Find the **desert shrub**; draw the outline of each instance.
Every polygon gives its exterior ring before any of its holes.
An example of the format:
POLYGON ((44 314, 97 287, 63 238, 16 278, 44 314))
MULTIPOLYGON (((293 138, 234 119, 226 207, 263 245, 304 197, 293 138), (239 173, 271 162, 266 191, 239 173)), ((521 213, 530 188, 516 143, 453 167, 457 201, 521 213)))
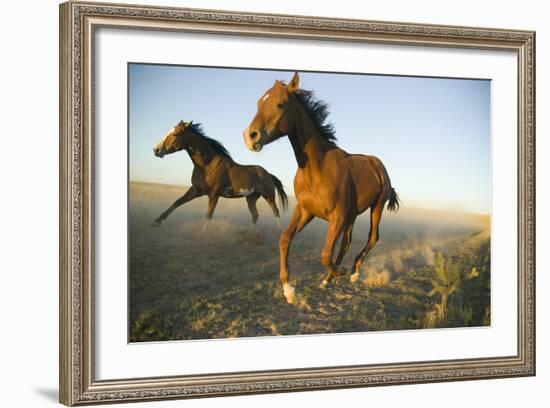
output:
POLYGON ((457 264, 449 259, 446 259, 441 252, 437 252, 434 261, 434 274, 432 281, 433 289, 428 294, 428 296, 432 297, 438 293, 440 297, 440 303, 435 305, 438 317, 439 316, 443 321, 445 318, 449 296, 451 295, 459 289, 462 282, 462 278, 461 273, 457 264))
POLYGON ((427 311, 424 316, 422 327, 427 329, 432 328, 455 327, 467 327, 472 325, 473 319, 473 309, 468 305, 464 305, 458 302, 455 304, 454 302, 450 302, 447 307, 444 318, 440 315, 440 308, 436 307, 427 311))
POLYGON ((470 280, 479 276, 479 270, 475 267, 468 267, 464 263, 454 260, 450 257, 446 257, 440 252, 436 252, 434 259, 432 282, 433 289, 428 293, 429 298, 439 294, 439 303, 434 305, 433 310, 428 311, 424 319, 424 328, 451 326, 469 326, 474 318, 471 306, 464 306, 461 297, 455 300, 449 308, 449 299, 451 295, 460 292, 464 281, 470 280))

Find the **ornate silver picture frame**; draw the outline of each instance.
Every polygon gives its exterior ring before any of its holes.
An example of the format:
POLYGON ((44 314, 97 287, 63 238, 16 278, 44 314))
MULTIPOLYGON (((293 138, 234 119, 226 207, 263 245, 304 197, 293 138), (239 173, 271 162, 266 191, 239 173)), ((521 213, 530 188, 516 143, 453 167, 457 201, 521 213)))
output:
POLYGON ((527 376, 535 375, 535 33, 531 31, 445 26, 236 12, 114 4, 68 2, 60 5, 60 330, 60 402, 69 406, 96 403, 122 402, 326 389, 527 376), (148 32, 212 34, 246 38, 320 40, 345 44, 366 43, 401 46, 426 46, 454 50, 468 49, 512 52, 517 58, 517 180, 517 243, 517 265, 510 265, 517 274, 517 352, 511 355, 427 361, 342 365, 253 371, 237 371, 106 379, 97 377, 96 320, 95 310, 97 293, 95 240, 96 192, 100 188, 95 175, 96 152, 95 147, 96 136, 95 53, 97 31, 102 28, 148 32))

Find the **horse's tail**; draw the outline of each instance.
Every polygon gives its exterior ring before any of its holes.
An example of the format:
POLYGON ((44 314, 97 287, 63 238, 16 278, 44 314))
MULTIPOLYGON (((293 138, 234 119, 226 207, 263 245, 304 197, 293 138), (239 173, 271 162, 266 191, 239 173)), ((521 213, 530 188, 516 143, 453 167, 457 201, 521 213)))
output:
POLYGON ((286 193, 284 190, 282 183, 277 177, 272 174, 270 174, 271 177, 274 184, 274 186, 278 194, 281 207, 286 211, 286 210, 288 206, 288 198, 286 193))
POLYGON ((393 212, 397 212, 399 209, 400 205, 400 201, 398 195, 393 187, 391 187, 390 195, 387 207, 388 211, 393 212))

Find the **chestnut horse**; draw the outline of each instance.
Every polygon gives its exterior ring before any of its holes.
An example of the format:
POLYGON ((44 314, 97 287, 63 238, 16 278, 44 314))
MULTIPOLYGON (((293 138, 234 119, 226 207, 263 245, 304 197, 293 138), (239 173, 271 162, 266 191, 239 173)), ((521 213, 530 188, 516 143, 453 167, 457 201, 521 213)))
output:
POLYGON ((333 278, 345 272, 340 265, 351 244, 353 226, 357 216, 370 208, 370 230, 367 243, 355 259, 350 281, 354 282, 358 280, 361 266, 368 253, 375 245, 379 238, 379 224, 386 201, 391 212, 399 209, 399 200, 384 166, 377 157, 358 154, 350 154, 337 146, 333 126, 326 123, 327 107, 323 102, 314 99, 312 92, 299 89, 299 76, 296 72, 288 85, 278 80, 257 102, 257 114, 243 134, 245 143, 250 150, 258 152, 266 145, 285 135, 289 138, 298 166, 294 181, 294 187, 297 203, 287 227, 281 235, 279 243, 280 259, 280 278, 286 300, 290 303, 295 302, 295 290, 289 282, 288 259, 289 247, 294 235, 301 231, 315 216, 328 221, 328 229, 321 255, 321 262, 329 272, 319 287, 325 288, 333 278), (341 235, 341 246, 335 260, 333 260, 336 243, 341 235))
POLYGON ((161 158, 168 154, 183 150, 187 151, 194 165, 192 176, 192 184, 185 194, 179 198, 153 222, 152 226, 158 226, 178 207, 198 197, 206 195, 208 199, 208 206, 202 230, 206 228, 208 220, 212 218, 219 197, 232 198, 239 198, 246 197, 253 224, 256 224, 259 215, 256 206, 256 201, 262 196, 270 206, 279 226, 279 211, 275 201, 275 190, 278 194, 281 207, 286 210, 287 204, 287 196, 279 179, 258 165, 241 165, 235 162, 222 144, 204 134, 200 124, 186 123, 181 121, 169 131, 161 141, 154 146, 154 155, 161 158))

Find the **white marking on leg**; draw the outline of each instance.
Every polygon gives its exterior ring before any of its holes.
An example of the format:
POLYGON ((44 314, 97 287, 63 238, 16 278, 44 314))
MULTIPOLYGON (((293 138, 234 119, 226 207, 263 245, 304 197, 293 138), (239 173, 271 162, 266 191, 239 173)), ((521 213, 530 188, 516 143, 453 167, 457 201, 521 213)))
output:
POLYGON ((276 217, 276 219, 277 225, 279 230, 281 230, 280 218, 278 217, 276 217))
POLYGON ((323 280, 319 286, 322 289, 326 288, 328 286, 328 282, 325 278, 325 280, 323 280))
POLYGON ((286 299, 289 304, 293 304, 295 301, 295 291, 294 287, 287 282, 283 284, 283 292, 286 299))
POLYGON ((209 222, 208 218, 205 218, 203 221, 202 226, 200 231, 201 233, 206 231, 207 226, 208 224, 208 220, 209 222))
POLYGON ((350 275, 350 282, 353 283, 358 281, 360 276, 360 274, 361 273, 357 272, 350 275))

